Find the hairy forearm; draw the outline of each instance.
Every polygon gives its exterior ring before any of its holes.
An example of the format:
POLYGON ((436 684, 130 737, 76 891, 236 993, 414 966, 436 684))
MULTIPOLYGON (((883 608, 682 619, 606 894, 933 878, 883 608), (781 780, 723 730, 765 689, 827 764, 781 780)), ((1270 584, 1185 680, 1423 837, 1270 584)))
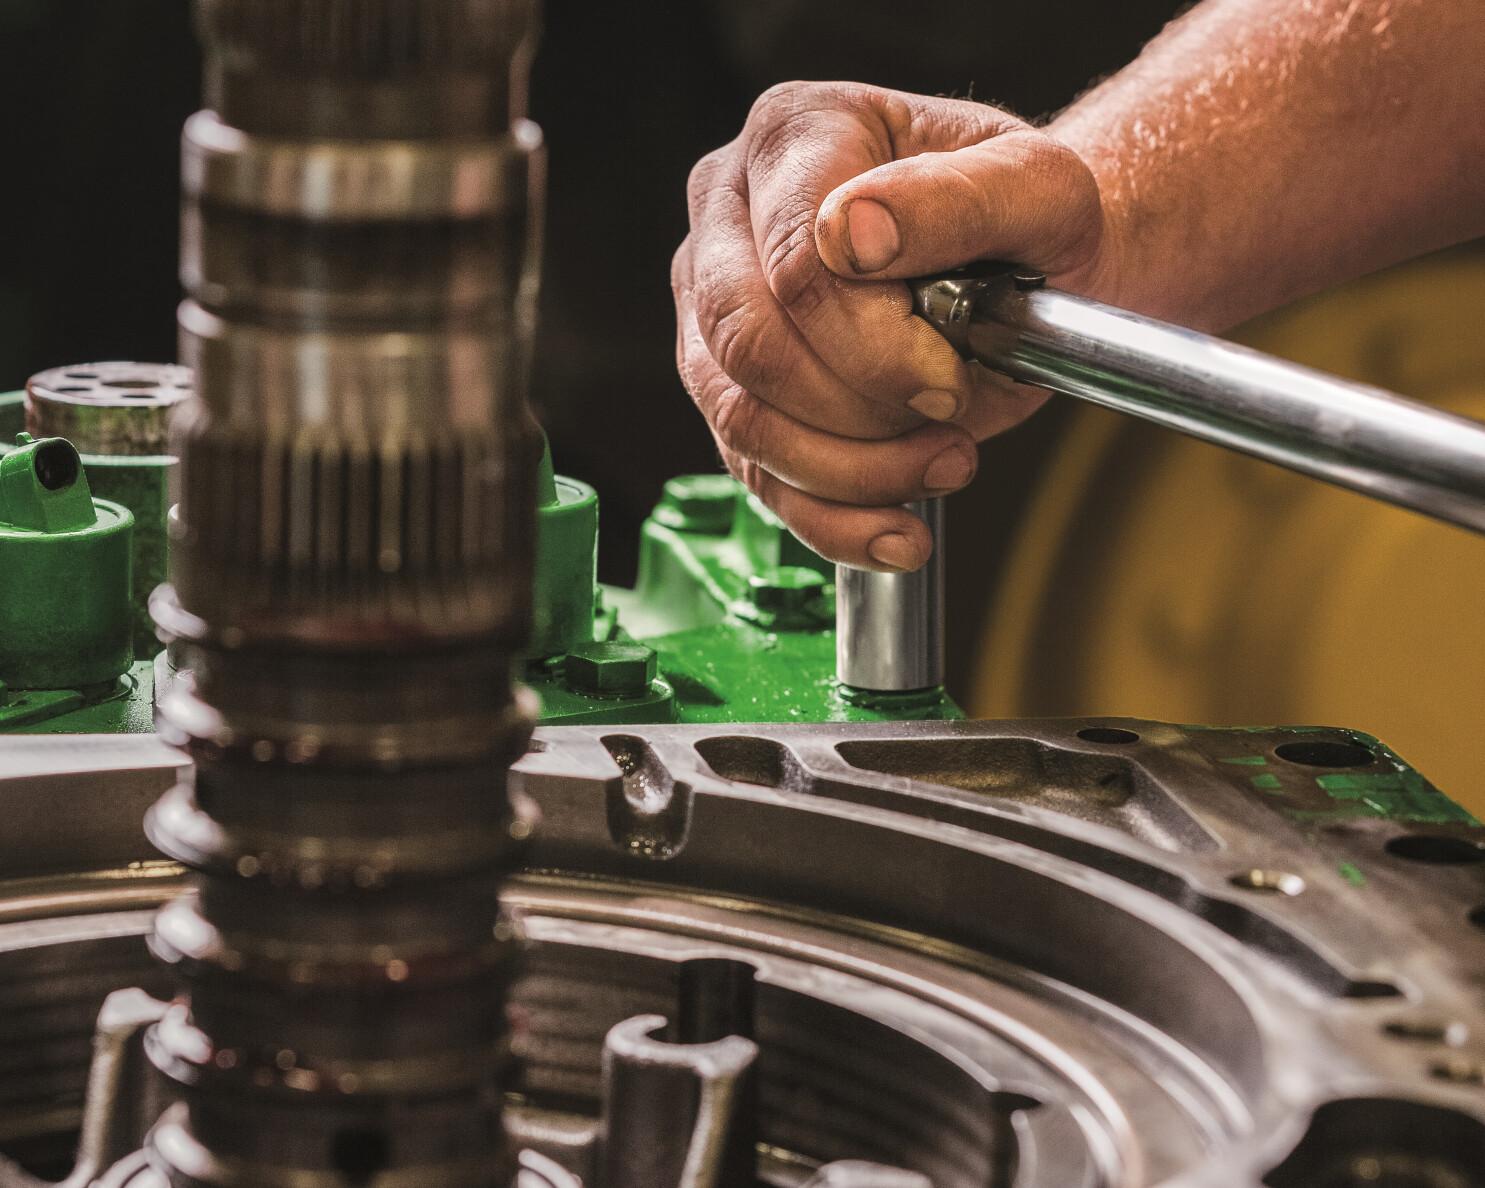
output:
POLYGON ((1106 215, 1105 250, 1085 285, 1102 298, 1191 325, 1220 329, 1299 296, 1405 258, 1485 233, 1485 0, 1207 0, 1152 42, 1138 60, 1059 115, 1048 130, 1083 155, 1100 183, 1106 215))

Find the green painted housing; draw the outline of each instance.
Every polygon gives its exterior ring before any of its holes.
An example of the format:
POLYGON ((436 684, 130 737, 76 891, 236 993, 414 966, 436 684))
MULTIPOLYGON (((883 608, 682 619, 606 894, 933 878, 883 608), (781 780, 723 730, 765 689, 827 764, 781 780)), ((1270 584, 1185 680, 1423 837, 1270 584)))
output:
MULTIPOLYGON (((538 557, 532 647, 525 680, 539 696, 544 723, 768 722, 869 721, 959 717, 959 710, 940 692, 860 702, 843 698, 834 681, 833 568, 798 542, 773 515, 726 475, 673 478, 643 531, 639 582, 634 590, 603 588, 596 582, 599 497, 589 485, 556 474, 547 449, 539 471, 538 557)), ((169 477, 175 458, 80 455, 92 491, 133 512, 133 581, 127 611, 137 663, 115 680, 83 688, 64 682, 0 703, 0 731, 88 733, 151 730, 156 667, 166 664, 148 616, 148 595, 166 576, 169 477)), ((0 434, 19 432, 24 424, 24 392, 0 396, 0 434)), ((33 625, 44 620, 35 607, 18 613, 33 625)))
POLYGON ((672 479, 642 533, 638 579, 634 591, 612 591, 609 596, 628 630, 658 651, 660 672, 677 691, 680 722, 827 722, 957 718, 963 715, 940 689, 927 694, 885 695, 865 703, 846 699, 835 681, 834 568, 799 542, 771 512, 730 478, 710 474, 672 479))
MULTIPOLYGON (((638 643, 655 653, 654 678, 624 695, 595 695, 571 662, 546 659, 530 667, 526 680, 542 698, 544 723, 661 722, 827 722, 957 718, 963 715, 942 691, 853 702, 843 697, 834 677, 835 653, 833 567, 800 543, 777 518, 728 476, 696 475, 671 479, 642 531, 638 579, 635 589, 600 588, 592 638, 600 644, 638 643)), ((569 561, 568 583, 579 587, 588 571, 586 559, 569 561)), ((544 508, 540 534, 543 568, 549 564, 547 512, 544 508)))
POLYGON ((0 685, 32 699, 32 717, 39 710, 33 699, 48 691, 105 690, 129 669, 133 661, 130 589, 133 517, 125 507, 93 497, 78 454, 69 442, 57 438, 34 441, 24 432, 0 461, 0 685))
MULTIPOLYGON (((850 700, 834 682, 834 569, 799 543, 767 509, 726 475, 673 478, 643 528, 638 579, 634 590, 601 587, 596 580, 598 497, 591 487, 555 474, 548 452, 540 467, 536 622, 525 680, 539 694, 545 724, 828 722, 955 719, 961 712, 942 692, 850 700)), ((80 457, 66 443, 25 441, 0 456, 0 641, 31 650, 0 669, 0 733, 128 733, 152 730, 154 693, 175 675, 151 635, 131 666, 128 646, 147 622, 146 596, 164 576, 169 458, 80 457), (75 480, 62 483, 72 462, 78 462, 75 480), (91 497, 105 488, 116 504, 91 497), (146 576, 130 584, 130 564, 146 576)), ((1210 730, 1187 726, 1189 740, 1215 764, 1244 767, 1255 792, 1284 815, 1321 827, 1367 816, 1467 830, 1474 820, 1376 739, 1350 732, 1364 766, 1326 769, 1334 741, 1319 744, 1313 771, 1304 766, 1312 730, 1210 730), (1296 747, 1298 762, 1271 763, 1270 754, 1296 747)), ((21 394, 0 398, 0 431, 14 436, 22 422, 21 394)), ((1342 872, 1353 884, 1366 876, 1355 870, 1342 872)))

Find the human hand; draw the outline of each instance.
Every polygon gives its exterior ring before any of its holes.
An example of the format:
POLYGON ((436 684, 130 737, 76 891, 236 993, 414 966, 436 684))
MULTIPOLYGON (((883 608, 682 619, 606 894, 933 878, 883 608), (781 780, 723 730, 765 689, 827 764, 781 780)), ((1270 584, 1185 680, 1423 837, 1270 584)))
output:
POLYGON ((862 568, 903 572, 923 565, 933 547, 927 528, 899 504, 961 489, 975 474, 977 442, 1022 421, 1046 399, 1046 392, 1016 385, 962 359, 926 322, 916 317, 905 280, 982 259, 1007 259, 1041 270, 1063 287, 1088 293, 1112 265, 1098 190, 1090 171, 1070 149, 1005 112, 977 102, 919 96, 853 83, 791 83, 772 88, 757 101, 739 138, 698 162, 688 186, 691 231, 672 262, 679 370, 688 390, 707 419, 728 469, 780 516, 806 544, 828 558, 862 568))

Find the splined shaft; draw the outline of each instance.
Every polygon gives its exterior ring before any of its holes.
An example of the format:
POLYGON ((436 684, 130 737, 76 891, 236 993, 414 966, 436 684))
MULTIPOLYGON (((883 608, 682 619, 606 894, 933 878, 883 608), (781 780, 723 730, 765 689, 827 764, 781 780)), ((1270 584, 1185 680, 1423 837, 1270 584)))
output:
POLYGON ((534 17, 530 0, 197 0, 210 106, 185 128, 182 357, 196 368, 198 394, 175 420, 182 489, 173 534, 172 584, 154 598, 155 616, 185 674, 159 707, 160 731, 195 760, 194 781, 177 786, 153 809, 146 827, 158 848, 196 869, 195 890, 160 913, 152 946, 181 976, 181 997, 147 1041, 151 1057, 182 1091, 149 1140, 151 1165, 174 1185, 508 1185, 513 1170, 500 1119, 508 1045, 505 1001, 517 940, 497 895, 533 819, 506 791, 506 768, 525 749, 532 713, 511 679, 529 623, 537 440, 524 402, 534 303, 541 137, 521 115, 534 17))

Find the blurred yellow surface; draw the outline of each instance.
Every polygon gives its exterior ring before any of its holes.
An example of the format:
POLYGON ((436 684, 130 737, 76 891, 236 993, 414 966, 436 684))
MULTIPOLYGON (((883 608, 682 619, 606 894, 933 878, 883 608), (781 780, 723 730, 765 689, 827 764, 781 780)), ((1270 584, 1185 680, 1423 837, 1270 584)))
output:
MULTIPOLYGON (((1043 476, 1015 544, 999 598, 987 621, 970 709, 979 716, 1116 714, 1204 724, 1320 724, 1354 727, 1379 735, 1455 800, 1485 818, 1478 717, 1485 702, 1485 539, 1102 410, 1083 407, 1043 476)), ((1235 337, 1271 353, 1403 393, 1437 407, 1485 420, 1485 254, 1471 248, 1392 270, 1265 319, 1235 337)))

